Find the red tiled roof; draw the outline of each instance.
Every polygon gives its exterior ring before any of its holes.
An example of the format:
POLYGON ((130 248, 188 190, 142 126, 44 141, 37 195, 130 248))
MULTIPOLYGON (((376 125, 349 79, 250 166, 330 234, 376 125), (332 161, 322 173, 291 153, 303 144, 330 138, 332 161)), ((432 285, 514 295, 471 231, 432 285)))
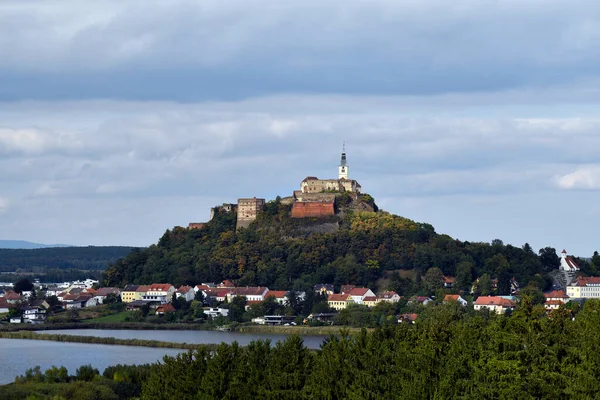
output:
POLYGON ((580 277, 582 276, 578 277, 576 281, 571 284, 571 286, 576 286, 583 287, 589 285, 587 284, 600 285, 600 277, 580 277))
POLYGON ((263 301, 257 300, 250 300, 252 301, 247 301, 246 304, 247 306, 256 305, 254 304, 259 304, 263 303, 263 301))
POLYGON ((208 285, 196 285, 195 289, 196 288, 198 290, 206 290, 210 288, 208 285))
POLYGON ((419 302, 422 303, 428 300, 432 300, 429 297, 425 296, 418 296, 414 297, 414 301, 415 300, 419 302))
POLYGON ((10 291, 5 294, 4 298, 8 300, 18 300, 20 299, 20 295, 17 293, 13 291, 10 291))
POLYGON ((231 291, 232 295, 239 296, 258 296, 263 294, 267 289, 267 291, 269 290, 265 287, 238 287, 240 288, 235 288, 231 291))
POLYGON ((399 318, 410 321, 414 321, 418 318, 418 314, 410 313, 408 314, 403 314, 399 316, 399 318))
POLYGON ((350 297, 350 295, 348 294, 332 294, 328 296, 328 301, 347 301, 350 297))
POLYGON ((287 295, 288 292, 286 291, 268 291, 266 297, 283 298, 287 295))
POLYGON ((144 292, 144 293, 148 291, 151 286, 149 285, 140 285, 136 290, 136 292, 144 292))
POLYGON ((355 287, 348 293, 352 296, 363 296, 370 290, 367 288, 359 288, 355 287))
POLYGON ((379 294, 378 297, 382 299, 390 299, 394 296, 398 294, 397 293, 393 291, 386 291, 379 294))
POLYGON ((443 279, 445 283, 453 283, 455 282, 455 278, 453 277, 448 277, 444 276, 443 279))
POLYGON ((475 305, 485 306, 492 305, 496 306, 499 305, 503 307, 513 307, 515 306, 513 302, 509 300, 499 296, 481 296, 476 299, 475 305))
POLYGON ((174 312, 176 311, 174 307, 170 304, 166 304, 157 307, 156 312, 158 313, 162 312, 163 313, 170 312, 174 312))
POLYGON ((363 302, 375 302, 377 299, 377 297, 373 296, 368 296, 363 298, 363 302))
POLYGON ((447 294, 444 298, 443 300, 444 302, 449 301, 458 301, 460 297, 460 295, 455 295, 447 294))
POLYGON ((184 294, 192 290, 192 288, 191 286, 183 285, 176 291, 183 294, 184 294))
POLYGON ((173 286, 170 284, 167 283, 163 284, 151 284, 147 291, 167 291, 173 286))
POLYGON ((567 299, 570 297, 568 296, 567 296, 564 290, 556 290, 548 293, 544 293, 545 298, 562 298, 567 299))
POLYGON ((356 286, 354 285, 342 285, 341 288, 341 293, 348 293, 352 291, 356 286))
POLYGON ((569 267, 573 269, 579 270, 580 268, 574 260, 572 256, 567 256, 565 259, 566 262, 569 267))
POLYGON ((565 304, 562 301, 558 300, 549 300, 545 302, 546 307, 547 306, 556 305, 560 305, 565 304))
POLYGON ((227 288, 231 288, 235 287, 235 285, 232 281, 228 280, 224 280, 217 286, 220 287, 227 288))
POLYGON ((99 288, 96 294, 98 296, 106 296, 110 294, 120 295, 120 291, 118 288, 110 287, 99 288))

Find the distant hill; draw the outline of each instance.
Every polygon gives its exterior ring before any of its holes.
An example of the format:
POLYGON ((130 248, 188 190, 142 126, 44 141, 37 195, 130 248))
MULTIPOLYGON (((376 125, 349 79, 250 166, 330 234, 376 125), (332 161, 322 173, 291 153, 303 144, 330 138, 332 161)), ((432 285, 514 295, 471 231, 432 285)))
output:
POLYGON ((70 247, 70 245, 60 244, 43 244, 25 241, 19 240, 0 240, 0 249, 36 249, 45 248, 66 247, 70 247))
POLYGON ((120 258, 124 257, 132 251, 135 247, 109 246, 98 247, 94 246, 86 247, 60 247, 29 249, 0 249, 0 272, 16 271, 18 269, 24 270, 65 269, 90 270, 103 270, 120 258))

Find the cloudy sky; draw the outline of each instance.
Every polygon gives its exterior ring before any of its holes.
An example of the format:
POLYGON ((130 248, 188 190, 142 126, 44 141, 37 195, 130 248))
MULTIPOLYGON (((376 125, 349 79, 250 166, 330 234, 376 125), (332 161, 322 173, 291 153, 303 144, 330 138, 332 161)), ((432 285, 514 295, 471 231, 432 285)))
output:
POLYGON ((3 0, 0 4, 0 238, 80 245, 150 245, 169 227, 208 219, 210 206, 242 197, 289 195, 305 176, 336 177, 342 141, 346 141, 351 174, 384 210, 434 225, 437 231, 463 240, 488 241, 497 238, 518 246, 528 242, 536 249, 548 245, 586 257, 598 248, 596 228, 600 223, 600 5, 595 1, 531 0, 302 0, 193 0, 152 1, 3 0))

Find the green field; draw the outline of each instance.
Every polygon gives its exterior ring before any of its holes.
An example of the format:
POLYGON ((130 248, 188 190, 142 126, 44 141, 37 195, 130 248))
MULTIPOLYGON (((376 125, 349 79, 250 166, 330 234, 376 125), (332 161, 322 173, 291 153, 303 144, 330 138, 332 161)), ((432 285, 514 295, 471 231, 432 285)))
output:
POLYGON ((124 311, 122 312, 121 312, 105 316, 92 319, 89 319, 82 322, 89 323, 108 323, 125 322, 126 318, 129 313, 128 311, 124 311))

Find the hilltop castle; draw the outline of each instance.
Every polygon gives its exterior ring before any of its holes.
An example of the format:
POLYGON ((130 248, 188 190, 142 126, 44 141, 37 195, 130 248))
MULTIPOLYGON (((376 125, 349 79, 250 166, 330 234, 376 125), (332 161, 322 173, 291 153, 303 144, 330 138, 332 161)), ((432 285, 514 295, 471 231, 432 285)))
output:
MULTIPOLYGON (((336 194, 349 193, 354 200, 361 194, 361 185, 355 180, 349 179, 349 166, 347 162, 347 157, 344 145, 339 166, 338 167, 338 179, 319 179, 313 176, 306 177, 300 184, 300 190, 293 191, 293 196, 282 199, 282 203, 292 204, 292 218, 324 217, 335 215, 336 194)), ((224 204, 211 209, 210 220, 214 217, 216 213, 228 213, 237 212, 237 228, 248 227, 265 205, 265 199, 253 197, 254 198, 239 198, 237 204, 224 204)), ((190 223, 188 229, 200 229, 204 227, 205 223, 190 223)))

